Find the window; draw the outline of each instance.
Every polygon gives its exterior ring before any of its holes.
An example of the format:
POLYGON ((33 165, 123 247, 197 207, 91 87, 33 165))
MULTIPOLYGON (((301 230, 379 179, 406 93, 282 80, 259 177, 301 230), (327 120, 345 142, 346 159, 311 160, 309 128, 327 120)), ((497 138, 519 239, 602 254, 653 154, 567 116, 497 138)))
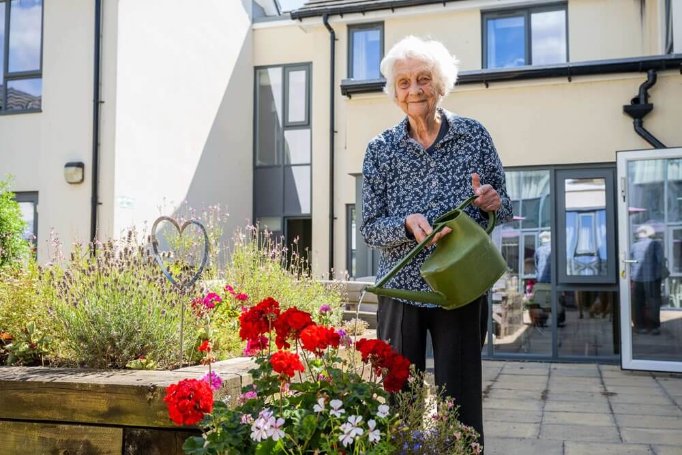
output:
POLYGON ((26 227, 24 231, 23 237, 31 243, 34 250, 37 244, 38 222, 38 192, 15 192, 15 198, 20 208, 23 218, 26 223, 26 227))
POLYGON ((567 41, 566 4, 540 7, 489 12, 482 15, 483 27, 483 64, 485 68, 500 68, 515 67, 527 65, 544 65, 562 63, 567 62, 567 41))
POLYGON ((361 80, 379 79, 381 76, 379 68, 381 60, 383 56, 383 23, 374 23, 372 24, 365 24, 348 27, 349 40, 348 55, 348 74, 350 79, 361 80))
POLYGON ((293 64, 259 68, 255 70, 255 119, 254 131, 255 135, 254 184, 254 214, 257 219, 280 219, 284 217, 296 217, 310 214, 312 193, 311 182, 311 145, 310 78, 311 68, 310 64, 293 64))
POLYGON ((4 113, 24 111, 40 111, 42 103, 42 30, 43 0, 0 0, 0 113, 4 113))

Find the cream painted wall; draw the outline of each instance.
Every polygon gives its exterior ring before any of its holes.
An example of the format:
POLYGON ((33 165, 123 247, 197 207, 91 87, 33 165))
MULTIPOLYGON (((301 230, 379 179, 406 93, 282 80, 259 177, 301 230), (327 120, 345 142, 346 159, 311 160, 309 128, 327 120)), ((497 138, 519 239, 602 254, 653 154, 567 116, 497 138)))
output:
POLYGON ((14 191, 39 191, 38 259, 42 262, 48 261, 48 243, 52 227, 63 240, 67 253, 72 240, 88 241, 90 226, 90 212, 92 99, 94 4, 91 0, 71 0, 67 2, 45 2, 43 36, 43 96, 41 113, 0 116, 0 175, 13 174, 15 178, 13 187, 14 191), (70 185, 64 181, 63 172, 64 164, 69 161, 81 161, 85 163, 86 176, 84 184, 70 185))
POLYGON ((203 208, 210 204, 226 204, 231 216, 226 234, 228 238, 235 227, 245 225, 252 213, 252 109, 253 65, 251 41, 250 0, 234 1, 208 0, 190 3, 178 0, 120 0, 118 14, 116 82, 116 107, 114 147, 113 232, 115 236, 128 227, 149 225, 161 213, 172 215, 186 200, 193 208, 203 208))

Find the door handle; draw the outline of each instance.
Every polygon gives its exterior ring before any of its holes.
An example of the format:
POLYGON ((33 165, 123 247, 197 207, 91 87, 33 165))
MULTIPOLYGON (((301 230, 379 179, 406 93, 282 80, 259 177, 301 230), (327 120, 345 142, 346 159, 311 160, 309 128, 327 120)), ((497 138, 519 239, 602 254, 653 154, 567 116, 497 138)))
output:
POLYGON ((624 263, 637 263, 640 261, 636 260, 629 259, 625 259, 621 261, 624 263))

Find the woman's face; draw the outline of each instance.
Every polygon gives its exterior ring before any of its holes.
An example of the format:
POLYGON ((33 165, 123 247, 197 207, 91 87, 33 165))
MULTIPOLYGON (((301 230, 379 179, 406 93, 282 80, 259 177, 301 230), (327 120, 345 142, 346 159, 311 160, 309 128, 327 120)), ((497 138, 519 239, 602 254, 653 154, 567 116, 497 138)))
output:
POLYGON ((424 62, 416 59, 408 58, 408 59, 397 61, 395 65, 395 80, 396 100, 401 109, 410 117, 424 119, 435 115, 439 94, 433 83, 433 77, 430 67, 424 62))

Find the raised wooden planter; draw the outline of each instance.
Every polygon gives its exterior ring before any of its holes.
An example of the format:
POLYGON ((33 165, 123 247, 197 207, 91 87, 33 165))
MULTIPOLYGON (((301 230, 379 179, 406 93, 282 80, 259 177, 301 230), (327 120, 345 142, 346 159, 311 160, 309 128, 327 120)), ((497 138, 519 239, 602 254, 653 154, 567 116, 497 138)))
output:
MULTIPOLYGON (((207 373, 207 367, 196 366, 172 371, 96 370, 62 369, 35 367, 0 367, 0 434, 2 438, 0 453, 4 455, 45 454, 71 455, 78 454, 125 454, 164 455, 183 454, 181 447, 188 435, 199 433, 197 429, 176 427, 169 419, 163 398, 166 386, 186 378, 199 378, 207 373)), ((240 393, 241 387, 251 382, 246 372, 253 365, 249 359, 240 358, 216 363, 213 369, 223 377, 223 393, 233 396, 240 393)))

